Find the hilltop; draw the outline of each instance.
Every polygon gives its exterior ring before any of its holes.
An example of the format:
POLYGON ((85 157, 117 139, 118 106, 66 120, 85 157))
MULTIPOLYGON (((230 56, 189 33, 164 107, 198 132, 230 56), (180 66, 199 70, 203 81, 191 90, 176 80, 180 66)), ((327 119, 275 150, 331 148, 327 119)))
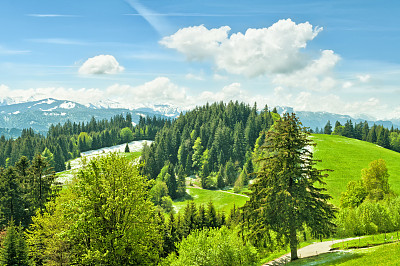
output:
POLYGON ((395 152, 381 147, 375 144, 367 142, 334 135, 313 134, 312 138, 318 144, 314 149, 314 157, 323 161, 317 164, 318 168, 323 169, 331 169, 335 171, 329 173, 329 177, 325 179, 327 189, 329 194, 333 197, 332 201, 335 205, 339 204, 341 192, 345 191, 347 183, 352 180, 359 180, 361 176, 361 169, 366 168, 371 161, 379 159, 383 159, 386 161, 388 170, 390 175, 389 180, 392 189, 395 193, 400 194, 400 153, 395 152))

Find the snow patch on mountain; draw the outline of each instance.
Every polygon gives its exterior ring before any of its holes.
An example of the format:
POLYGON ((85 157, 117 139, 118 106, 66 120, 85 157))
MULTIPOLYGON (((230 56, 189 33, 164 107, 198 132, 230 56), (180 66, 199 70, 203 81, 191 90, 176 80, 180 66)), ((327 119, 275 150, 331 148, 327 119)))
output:
POLYGON ((44 104, 48 104, 49 105, 55 102, 55 100, 53 99, 48 98, 48 99, 42 101, 38 103, 35 103, 33 106, 44 104))
POLYGON ((76 104, 72 102, 65 102, 61 104, 60 103, 59 108, 66 109, 71 109, 75 108, 76 104))
POLYGON ((50 112, 58 108, 58 106, 54 107, 44 110, 42 108, 38 108, 42 111, 45 112, 50 112))

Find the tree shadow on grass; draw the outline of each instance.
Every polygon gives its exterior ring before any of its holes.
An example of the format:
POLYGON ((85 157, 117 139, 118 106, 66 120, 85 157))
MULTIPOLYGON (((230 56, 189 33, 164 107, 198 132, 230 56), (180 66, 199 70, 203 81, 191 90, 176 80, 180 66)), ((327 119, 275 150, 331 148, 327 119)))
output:
POLYGON ((183 202, 189 200, 193 200, 193 198, 190 194, 186 193, 184 193, 186 194, 182 197, 175 199, 174 202, 183 202))
MULTIPOLYGON (((356 259, 360 258, 364 256, 364 254, 348 252, 330 252, 332 253, 328 253, 314 256, 302 259, 297 260, 293 262, 287 263, 290 265, 335 265, 346 262, 350 260, 356 259)), ((275 265, 280 265, 278 264, 272 264, 275 265)))

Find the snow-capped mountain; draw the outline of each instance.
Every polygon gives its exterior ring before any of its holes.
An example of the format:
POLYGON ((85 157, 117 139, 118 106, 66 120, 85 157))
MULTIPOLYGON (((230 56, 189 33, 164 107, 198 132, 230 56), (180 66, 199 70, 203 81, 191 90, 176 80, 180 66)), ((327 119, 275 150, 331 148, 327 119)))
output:
POLYGON ((39 132, 46 133, 51 124, 64 123, 68 121, 75 122, 89 122, 93 115, 97 119, 108 119, 116 115, 123 114, 125 115, 129 113, 132 115, 132 119, 134 123, 138 123, 140 116, 147 116, 176 117, 172 115, 167 116, 157 110, 131 110, 124 108, 110 107, 91 105, 86 106, 75 102, 50 98, 41 100, 10 104, 12 101, 5 102, 5 105, 0 106, 0 128, 17 129, 32 128, 39 132))
MULTIPOLYGON (((314 130, 318 127, 320 129, 324 127, 329 119, 330 122, 333 128, 337 120, 343 125, 350 119, 353 123, 358 123, 366 121, 368 122, 369 126, 371 126, 374 124, 383 126, 387 128, 395 127, 400 128, 400 123, 396 123, 396 120, 390 121, 377 120, 372 117, 365 115, 360 115, 356 118, 348 115, 344 115, 331 113, 327 112, 319 112, 301 111, 297 111, 290 107, 277 106, 276 108, 278 113, 281 114, 286 113, 290 113, 294 112, 300 120, 302 122, 303 126, 308 127, 314 130)), ((400 122, 400 118, 398 121, 400 122)))

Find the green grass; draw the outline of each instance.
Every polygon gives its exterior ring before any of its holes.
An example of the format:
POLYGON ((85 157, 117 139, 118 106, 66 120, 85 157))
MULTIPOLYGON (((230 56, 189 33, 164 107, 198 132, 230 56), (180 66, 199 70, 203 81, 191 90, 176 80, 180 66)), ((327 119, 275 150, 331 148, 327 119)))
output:
POLYGON ((399 232, 394 232, 390 233, 385 233, 374 235, 370 235, 361 237, 358 239, 348 241, 334 244, 331 248, 343 249, 347 249, 358 248, 367 247, 384 244, 396 242, 398 241, 400 236, 399 232))
POLYGON ((317 164, 318 168, 323 169, 331 169, 335 171, 329 173, 329 177, 325 178, 326 186, 328 192, 333 198, 332 203, 338 206, 340 201, 340 194, 345 191, 347 183, 352 180, 359 180, 361 177, 361 169, 366 168, 371 161, 379 159, 385 159, 390 176, 389 181, 392 189, 395 193, 400 194, 400 153, 385 149, 374 144, 362 141, 339 136, 332 135, 314 134, 311 138, 318 144, 314 149, 314 157, 323 161, 317 164))
POLYGON ((127 153, 123 152, 118 153, 119 155, 124 156, 128 159, 128 160, 133 161, 140 157, 141 156, 141 152, 131 152, 127 153))
POLYGON ((207 205, 211 201, 212 201, 217 211, 223 212, 228 215, 233 206, 240 207, 244 205, 248 198, 243 196, 231 194, 226 192, 215 190, 208 190, 191 187, 187 187, 187 191, 189 195, 188 197, 175 200, 173 204, 175 211, 180 212, 178 211, 183 210, 189 201, 192 200, 198 205, 202 204, 207 205))
POLYGON ((344 252, 337 252, 324 254, 313 257, 303 259, 287 264, 292 266, 299 265, 354 265, 358 266, 365 265, 399 265, 400 261, 400 243, 391 243, 393 244, 388 244, 366 249, 361 249, 344 252))
MULTIPOLYGON (((71 180, 76 171, 76 169, 71 169, 73 170, 66 170, 61 172, 57 172, 56 174, 57 180, 63 182, 61 183, 67 182, 71 180)), ((120 152, 118 154, 125 157, 130 161, 134 161, 141 156, 141 152, 132 152, 128 153, 120 152)), ((74 158, 76 159, 70 160, 71 165, 76 166, 80 167, 79 166, 81 158, 74 158)))

